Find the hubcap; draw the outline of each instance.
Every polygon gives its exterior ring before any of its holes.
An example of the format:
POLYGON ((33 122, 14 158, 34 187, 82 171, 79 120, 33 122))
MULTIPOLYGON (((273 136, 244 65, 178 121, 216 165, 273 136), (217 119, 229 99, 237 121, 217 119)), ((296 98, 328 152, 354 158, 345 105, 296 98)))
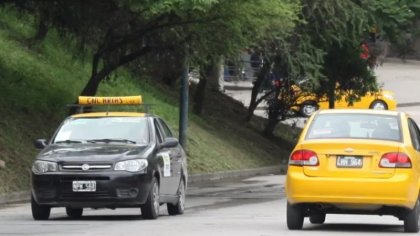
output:
POLYGON ((185 198, 186 197, 185 194, 185 188, 184 183, 181 179, 181 181, 179 189, 179 204, 181 209, 184 210, 185 198))
POLYGON ((373 109, 378 110, 385 110, 386 109, 384 104, 382 102, 378 102, 374 104, 373 109))
POLYGON ((316 106, 312 105, 304 105, 302 109, 304 114, 307 116, 311 116, 316 110, 316 106))
POLYGON ((160 202, 159 201, 159 191, 158 186, 156 183, 153 188, 153 200, 154 198, 153 205, 154 209, 156 213, 159 213, 160 202))

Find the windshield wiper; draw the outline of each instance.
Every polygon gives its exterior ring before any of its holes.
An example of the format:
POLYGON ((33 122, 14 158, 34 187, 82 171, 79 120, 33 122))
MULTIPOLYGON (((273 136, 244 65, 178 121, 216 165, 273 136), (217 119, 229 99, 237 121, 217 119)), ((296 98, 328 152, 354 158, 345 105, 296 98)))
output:
POLYGON ((68 144, 77 143, 82 143, 82 141, 78 140, 62 140, 54 142, 55 144, 64 143, 68 144))
POLYGON ((89 140, 86 140, 87 142, 92 143, 105 142, 103 143, 118 142, 127 143, 136 144, 136 142, 131 140, 125 139, 93 139, 89 140))

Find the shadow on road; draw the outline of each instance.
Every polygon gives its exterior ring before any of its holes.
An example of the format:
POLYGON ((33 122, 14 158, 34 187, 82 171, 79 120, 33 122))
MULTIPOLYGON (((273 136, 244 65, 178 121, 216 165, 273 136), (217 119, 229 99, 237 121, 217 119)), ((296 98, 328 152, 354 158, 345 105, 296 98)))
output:
POLYGON ((304 231, 323 231, 352 232, 356 233, 359 232, 361 233, 366 232, 385 233, 392 234, 397 232, 401 233, 405 232, 402 225, 379 224, 346 224, 330 223, 332 224, 325 223, 327 224, 319 225, 313 225, 306 227, 304 225, 304 231))

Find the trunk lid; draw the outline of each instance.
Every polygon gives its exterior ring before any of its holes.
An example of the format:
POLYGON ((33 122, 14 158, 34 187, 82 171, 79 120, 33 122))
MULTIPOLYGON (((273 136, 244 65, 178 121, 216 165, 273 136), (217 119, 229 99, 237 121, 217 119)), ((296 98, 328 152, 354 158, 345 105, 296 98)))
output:
POLYGON ((300 148, 314 151, 317 155, 319 160, 319 166, 304 166, 303 169, 305 175, 313 177, 328 177, 351 178, 389 178, 393 176, 395 172, 395 168, 383 168, 379 167, 379 162, 383 154, 390 152, 398 152, 399 150, 400 143, 392 141, 353 139, 349 139, 319 140, 308 140, 302 143, 300 148))

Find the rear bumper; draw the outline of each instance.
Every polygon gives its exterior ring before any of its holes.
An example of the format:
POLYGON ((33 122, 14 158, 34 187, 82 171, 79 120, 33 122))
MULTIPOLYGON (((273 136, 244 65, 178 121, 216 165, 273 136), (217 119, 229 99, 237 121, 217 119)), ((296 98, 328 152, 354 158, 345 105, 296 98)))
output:
POLYGON ((101 208, 134 207, 144 204, 149 193, 150 188, 151 178, 146 174, 123 172, 117 172, 112 172, 89 173, 83 174, 59 173, 40 175, 32 175, 32 193, 37 203, 54 207, 78 207, 101 208), (71 183, 75 180, 91 180, 96 181, 96 192, 73 192, 71 183))
POLYGON ((396 173, 392 178, 348 178, 326 177, 307 177, 301 170, 297 170, 300 167, 293 167, 289 169, 286 182, 286 187, 287 199, 291 204, 300 203, 316 203, 338 205, 342 204, 355 205, 395 206, 413 209, 418 196, 417 181, 407 173, 396 173), (296 170, 289 170, 295 168, 296 170))

